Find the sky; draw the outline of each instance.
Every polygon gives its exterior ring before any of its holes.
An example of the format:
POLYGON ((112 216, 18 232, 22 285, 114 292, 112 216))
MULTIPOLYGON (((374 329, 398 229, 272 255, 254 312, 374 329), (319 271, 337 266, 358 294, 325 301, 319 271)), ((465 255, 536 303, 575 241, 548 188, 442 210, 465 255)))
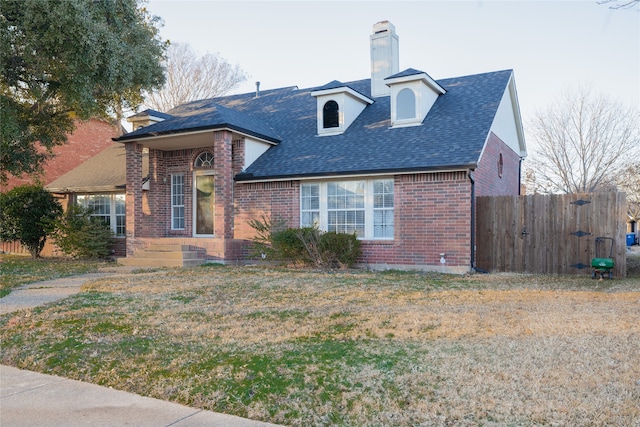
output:
POLYGON ((292 86, 303 88, 321 86, 333 80, 345 82, 370 78, 370 60, 369 37, 376 22, 388 20, 395 26, 399 41, 400 71, 413 67, 437 79, 508 69, 514 69, 520 108, 525 125, 538 112, 545 111, 568 91, 584 85, 625 105, 640 109, 640 8, 613 10, 592 0, 554 1, 489 1, 275 1, 149 0, 146 6, 149 12, 165 21, 160 31, 161 38, 188 44, 200 54, 215 53, 245 71, 249 79, 231 93, 254 92, 256 80, 261 82, 261 90, 292 86))

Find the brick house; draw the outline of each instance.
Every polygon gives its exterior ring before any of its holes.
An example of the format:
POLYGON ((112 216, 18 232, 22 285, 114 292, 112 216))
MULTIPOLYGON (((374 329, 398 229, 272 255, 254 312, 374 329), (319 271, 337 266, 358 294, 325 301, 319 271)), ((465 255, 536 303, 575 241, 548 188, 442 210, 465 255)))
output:
POLYGON ((398 39, 393 25, 385 20, 374 25, 371 41, 371 78, 345 83, 334 80, 324 86, 302 89, 293 86, 257 92, 202 100, 181 105, 164 114, 145 112, 134 117, 137 129, 114 140, 124 145, 126 153, 126 257, 122 262, 139 263, 157 245, 175 245, 195 253, 200 259, 228 263, 245 263, 253 231, 247 221, 263 217, 285 221, 292 227, 316 225, 325 230, 358 234, 364 251, 360 264, 372 268, 394 268, 466 272, 474 268, 474 201, 480 195, 519 195, 521 162, 526 153, 513 70, 508 70, 437 80, 416 69, 399 70, 398 39), (143 168, 143 157, 148 156, 148 174, 143 168))

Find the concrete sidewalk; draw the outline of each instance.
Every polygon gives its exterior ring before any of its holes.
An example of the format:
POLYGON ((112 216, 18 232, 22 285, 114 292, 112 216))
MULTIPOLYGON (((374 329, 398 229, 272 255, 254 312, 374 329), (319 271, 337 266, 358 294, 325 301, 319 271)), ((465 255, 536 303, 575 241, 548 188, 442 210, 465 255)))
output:
POLYGON ((119 273, 109 272, 100 272, 43 281, 26 284, 14 288, 10 294, 0 299, 0 315, 20 310, 33 308, 53 302, 70 296, 79 292, 82 285, 88 281, 104 277, 113 276, 119 273))
MULTIPOLYGON (((255 427, 276 425, 193 408, 82 382, 0 365, 0 427, 19 426, 150 426, 196 426, 255 427)), ((104 272, 64 278, 28 284, 16 288, 7 296, 0 299, 0 315, 24 309, 29 309, 65 298, 79 292, 82 285, 88 281, 103 277, 126 275, 131 270, 126 268, 115 268, 104 272)))
POLYGON ((107 427, 126 426, 148 427, 167 426, 259 427, 275 425, 193 408, 82 382, 28 371, 0 365, 0 423, 1 427, 20 426, 103 426, 107 427))

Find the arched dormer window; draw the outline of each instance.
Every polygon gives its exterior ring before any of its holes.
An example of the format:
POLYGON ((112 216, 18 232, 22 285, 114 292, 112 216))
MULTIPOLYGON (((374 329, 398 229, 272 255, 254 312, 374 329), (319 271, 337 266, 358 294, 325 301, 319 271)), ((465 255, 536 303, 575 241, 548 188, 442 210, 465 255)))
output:
POLYGON ((404 88, 398 93, 397 98, 397 108, 396 117, 398 120, 409 119, 414 119, 416 116, 416 99, 413 90, 408 88, 404 88))
POLYGON ((339 127, 339 106, 336 101, 330 100, 324 104, 323 111, 323 128, 330 128, 339 127))
POLYGON ((208 151, 205 151, 198 155, 194 162, 194 168, 201 168, 212 167, 213 165, 214 157, 212 153, 208 151))

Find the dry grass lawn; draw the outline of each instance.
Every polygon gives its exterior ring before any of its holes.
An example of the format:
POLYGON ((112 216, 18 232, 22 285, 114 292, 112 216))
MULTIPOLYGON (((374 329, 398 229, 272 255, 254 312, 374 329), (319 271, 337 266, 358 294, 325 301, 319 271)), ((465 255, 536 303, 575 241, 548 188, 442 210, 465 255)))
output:
POLYGON ((125 280, 106 279, 93 282, 77 297, 44 308, 2 317, 2 363, 66 376, 194 406, 292 426, 327 425, 388 426, 489 425, 640 426, 640 278, 597 281, 589 278, 518 275, 473 275, 465 277, 433 274, 352 272, 326 273, 243 267, 205 267, 129 275, 125 280))

